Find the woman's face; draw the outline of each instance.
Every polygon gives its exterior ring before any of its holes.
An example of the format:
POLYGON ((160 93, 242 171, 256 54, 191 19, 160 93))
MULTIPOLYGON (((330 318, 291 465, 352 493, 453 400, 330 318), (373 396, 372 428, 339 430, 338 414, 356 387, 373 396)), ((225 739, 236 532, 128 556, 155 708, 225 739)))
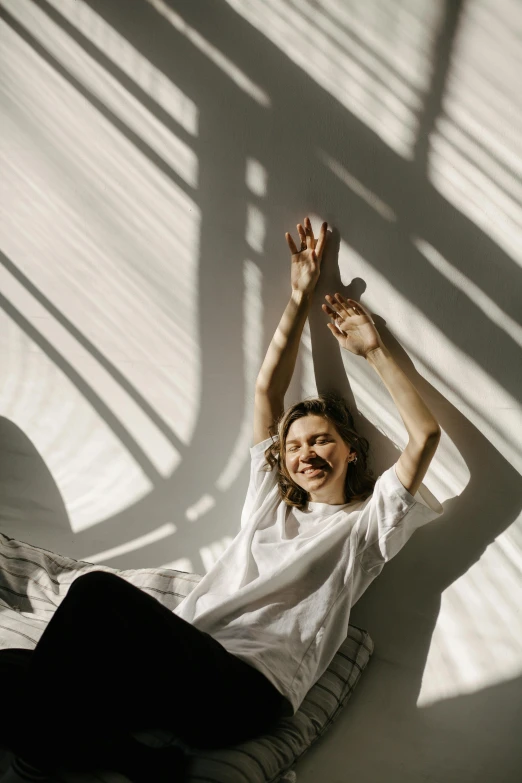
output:
POLYGON ((345 443, 331 422, 320 415, 307 415, 293 422, 289 428, 285 445, 285 462, 287 470, 294 482, 308 492, 310 501, 332 504, 345 504, 344 487, 348 463, 356 456, 356 452, 345 443))

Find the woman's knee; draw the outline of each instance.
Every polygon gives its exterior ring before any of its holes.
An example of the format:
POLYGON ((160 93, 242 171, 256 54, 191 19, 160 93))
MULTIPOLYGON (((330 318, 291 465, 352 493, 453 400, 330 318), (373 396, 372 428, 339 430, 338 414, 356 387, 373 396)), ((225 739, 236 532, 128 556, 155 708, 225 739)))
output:
POLYGON ((126 584, 124 580, 111 572, 99 571, 90 571, 76 578, 71 584, 69 588, 68 593, 74 590, 75 594, 79 590, 86 590, 90 592, 99 591, 106 595, 108 590, 114 590, 115 587, 120 587, 122 583, 126 584))

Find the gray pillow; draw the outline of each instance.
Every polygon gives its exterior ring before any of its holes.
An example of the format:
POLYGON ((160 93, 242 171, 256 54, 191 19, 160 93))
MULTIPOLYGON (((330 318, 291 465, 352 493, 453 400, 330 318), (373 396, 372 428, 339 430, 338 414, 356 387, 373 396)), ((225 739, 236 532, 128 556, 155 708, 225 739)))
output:
MULTIPOLYGON (((193 749, 181 742, 168 729, 136 733, 138 740, 154 746, 181 744, 191 758, 189 783, 205 780, 220 783, 291 783, 297 779, 292 767, 311 745, 328 729, 348 700, 373 652, 373 643, 367 632, 350 624, 347 636, 326 671, 312 687, 295 715, 282 719, 271 733, 226 749, 204 751, 193 749)), ((121 570, 76 560, 9 538, 0 532, 0 649, 12 647, 34 648, 46 624, 76 577, 93 570, 102 570, 117 574, 155 597, 170 610, 177 606, 201 579, 201 575, 164 568, 121 570)), ((114 783, 121 781, 121 775, 101 771, 90 775, 71 775, 64 772, 57 778, 64 783, 89 783, 98 780, 114 783)), ((0 752, 0 772, 7 765, 7 754, 0 752)))

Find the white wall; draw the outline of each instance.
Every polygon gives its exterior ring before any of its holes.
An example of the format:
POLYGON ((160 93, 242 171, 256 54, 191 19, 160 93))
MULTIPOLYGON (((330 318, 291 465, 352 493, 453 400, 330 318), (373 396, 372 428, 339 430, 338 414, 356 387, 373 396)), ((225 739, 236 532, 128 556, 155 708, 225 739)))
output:
POLYGON ((316 227, 324 219, 334 228, 286 404, 329 387, 340 389, 358 410, 360 431, 370 439, 376 475, 394 462, 408 435, 390 396, 372 369, 353 354, 341 355, 320 308, 325 293, 343 292, 369 307, 385 342, 421 393, 443 428, 443 439, 424 482, 446 507, 443 519, 419 532, 355 606, 351 619, 371 632, 377 651, 351 702, 325 739, 301 762, 298 781, 367 781, 512 781, 517 776, 521 661, 521 457, 520 266, 522 261, 521 108, 519 82, 521 8, 514 0, 380 2, 261 0, 90 0, 2 0, 1 53, 3 123, 0 348, 1 531, 72 556, 121 568, 169 566, 205 573, 236 534, 248 477, 254 380, 289 295, 289 256, 283 234, 308 214, 316 227))

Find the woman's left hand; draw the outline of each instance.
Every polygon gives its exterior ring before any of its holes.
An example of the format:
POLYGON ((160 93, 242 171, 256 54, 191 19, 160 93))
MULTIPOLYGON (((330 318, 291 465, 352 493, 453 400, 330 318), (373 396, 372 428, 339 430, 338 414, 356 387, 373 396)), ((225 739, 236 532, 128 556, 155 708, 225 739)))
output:
POLYGON ((310 220, 307 216, 304 222, 304 229, 301 224, 297 224, 301 247, 299 251, 290 234, 286 233, 286 239, 292 254, 291 261, 291 283, 292 291, 299 291, 303 293, 311 293, 315 288, 320 274, 322 257, 327 235, 327 222, 322 223, 319 238, 315 239, 310 220))
POLYGON ((355 354, 367 357, 370 352, 378 348, 385 348, 380 336, 369 313, 361 303, 351 299, 344 299, 338 292, 334 298, 329 295, 325 295, 329 305, 323 304, 322 308, 325 313, 334 319, 334 323, 326 324, 341 346, 355 354))

